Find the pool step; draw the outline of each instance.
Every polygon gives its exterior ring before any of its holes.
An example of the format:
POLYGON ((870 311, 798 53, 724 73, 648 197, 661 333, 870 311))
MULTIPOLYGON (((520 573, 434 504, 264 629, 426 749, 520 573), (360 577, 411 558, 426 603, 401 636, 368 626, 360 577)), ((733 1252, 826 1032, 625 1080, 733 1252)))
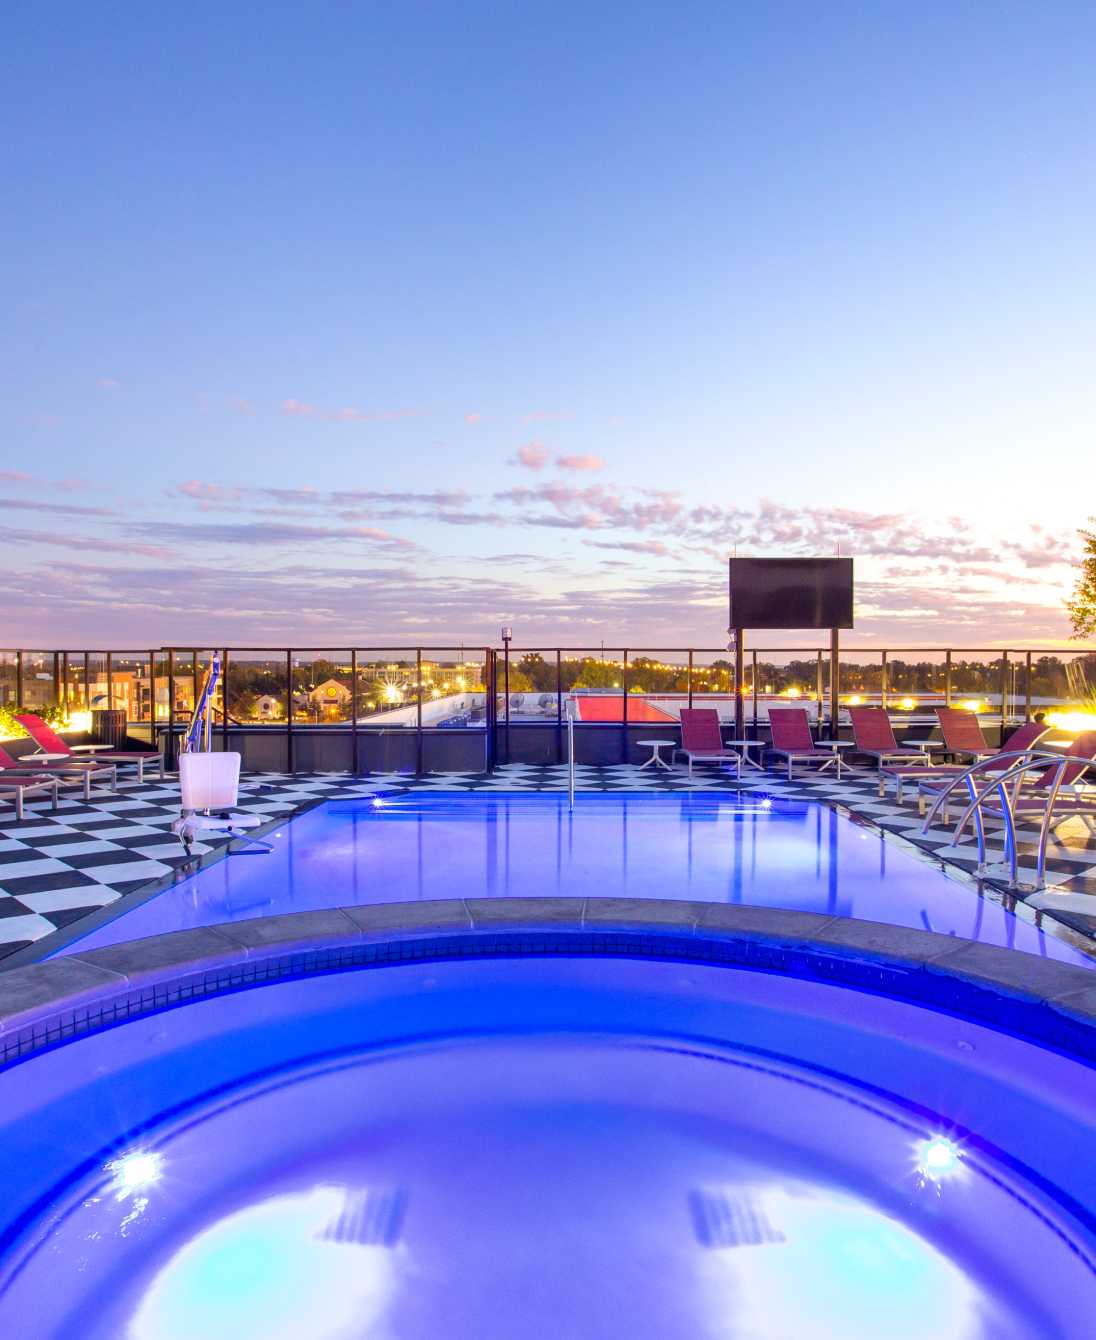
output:
POLYGON ((752 1198, 737 1191, 703 1188, 690 1191, 688 1197, 690 1215, 696 1237, 700 1245, 709 1249, 778 1244, 786 1241, 785 1235, 772 1226, 765 1213, 752 1198))
POLYGON ((318 1240, 363 1245, 393 1247, 399 1240, 408 1197, 404 1188, 387 1189, 365 1188, 354 1190, 348 1190, 342 1211, 316 1234, 318 1240))

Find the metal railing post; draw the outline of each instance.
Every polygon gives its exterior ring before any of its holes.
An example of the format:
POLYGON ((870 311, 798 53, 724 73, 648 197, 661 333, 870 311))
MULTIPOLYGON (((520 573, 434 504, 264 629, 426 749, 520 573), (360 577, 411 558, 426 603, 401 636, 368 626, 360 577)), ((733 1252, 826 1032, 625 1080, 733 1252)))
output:
POLYGON ((628 759, 628 650, 624 649, 622 653, 622 720, 621 763, 627 763, 628 759))
POLYGON ((944 688, 945 706, 950 707, 952 700, 952 652, 950 649, 945 652, 945 684, 944 688))
POLYGON ((351 775, 359 776, 358 742, 357 738, 359 706, 359 697, 357 655, 356 649, 351 649, 351 740, 352 752, 351 775))
POLYGON ((1032 719, 1032 651, 1027 651, 1026 656, 1025 685, 1025 722, 1030 722, 1032 719))
POLYGON ((830 648, 831 660, 830 687, 830 738, 834 740, 838 738, 839 699, 840 685, 839 634, 838 629, 834 628, 831 631, 831 644, 830 648))
POLYGON ((222 702, 222 751, 227 752, 228 748, 229 707, 228 696, 229 654, 228 648, 222 648, 222 673, 221 680, 222 702))
POLYGON ((692 710, 693 704, 693 682, 694 660, 694 652, 692 648, 688 652, 687 685, 687 707, 692 710))
POLYGON ((557 762, 563 763, 563 719, 562 666, 561 651, 558 647, 555 652, 556 668, 556 706, 557 728, 557 762))
POLYGON ((286 722, 287 756, 287 770, 290 774, 294 773, 293 725, 294 719, 292 648, 286 650, 287 713, 286 722))
POLYGON ((1001 703, 1000 720, 1000 744, 1003 748, 1005 742, 1005 732, 1008 720, 1009 682, 1009 674, 1008 651, 1003 651, 1001 659, 1000 684, 1001 703))
POLYGON ((176 756, 175 725, 175 649, 170 649, 168 653, 168 736, 164 752, 165 765, 174 769, 176 756))
POLYGON ((113 653, 108 650, 105 654, 105 663, 107 694, 107 702, 108 708, 113 709, 113 653))
POLYGON ((758 654, 756 648, 751 652, 752 692, 752 722, 754 737, 757 738, 758 722, 758 654))
POLYGON ((884 649, 881 654, 881 705, 884 710, 887 710, 888 700, 888 652, 884 649))
POLYGON ((417 647, 416 652, 416 776, 422 776, 424 756, 423 749, 422 692, 422 649, 417 647))
POLYGON ((16 703, 21 710, 25 705, 23 701, 24 697, 24 683, 23 650, 16 650, 16 703))

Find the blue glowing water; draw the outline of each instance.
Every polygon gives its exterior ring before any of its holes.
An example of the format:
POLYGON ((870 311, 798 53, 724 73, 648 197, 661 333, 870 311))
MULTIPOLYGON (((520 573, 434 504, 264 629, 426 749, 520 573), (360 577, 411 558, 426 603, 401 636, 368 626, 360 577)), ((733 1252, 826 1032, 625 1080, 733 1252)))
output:
POLYGON ((674 898, 797 909, 932 930, 1091 966, 1092 960, 978 895, 974 889, 882 836, 819 804, 732 796, 581 796, 572 815, 559 795, 411 795, 382 802, 332 802, 287 822, 272 834, 273 853, 232 855, 75 942, 70 953, 169 931, 261 916, 355 904, 465 897, 548 896, 674 898))
POLYGON ((653 962, 527 959, 413 964, 281 984, 171 1010, 46 1053, 0 1076, 0 1145, 7 1161, 0 1233, 17 1221, 0 1258, 0 1332, 48 1340, 428 1340, 441 1335, 489 1340, 606 1340, 1082 1340, 1096 1304, 1092 1233, 1067 1207, 1091 1195, 1084 1066, 958 1019, 837 988, 720 968, 653 962))

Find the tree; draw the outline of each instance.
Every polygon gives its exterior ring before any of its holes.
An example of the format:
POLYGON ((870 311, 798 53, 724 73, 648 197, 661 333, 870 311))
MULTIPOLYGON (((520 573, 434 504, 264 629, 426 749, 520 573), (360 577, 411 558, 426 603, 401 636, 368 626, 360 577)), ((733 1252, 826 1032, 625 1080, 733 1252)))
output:
MULTIPOLYGON (((1080 529, 1079 533, 1084 543, 1084 551, 1080 565, 1080 571, 1071 596, 1066 603, 1072 626, 1072 636, 1079 639, 1096 633, 1096 533, 1080 529)), ((1096 517, 1090 519, 1096 522, 1096 517)))

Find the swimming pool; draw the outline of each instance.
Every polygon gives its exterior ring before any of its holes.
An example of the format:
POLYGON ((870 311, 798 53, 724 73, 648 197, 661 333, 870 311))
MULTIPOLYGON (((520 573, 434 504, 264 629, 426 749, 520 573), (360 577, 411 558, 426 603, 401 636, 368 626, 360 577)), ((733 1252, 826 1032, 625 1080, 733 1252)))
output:
MULTIPOLYGON (((900 998, 928 964, 955 957, 945 937, 906 932, 907 962, 864 962, 855 936, 847 947, 827 929, 823 952, 802 925, 787 950, 788 916, 767 913, 782 931, 731 944, 717 929, 743 913, 714 908, 709 941, 683 949, 670 904, 634 902, 603 918, 599 934, 562 912, 529 910, 507 923, 507 903, 484 900, 477 933, 416 932, 391 943, 367 935, 371 966, 194 1000, 194 964, 173 996, 163 965, 183 936, 98 952, 110 1011, 128 974, 151 1002, 129 1023, 74 1038, 68 1032, 0 1074, 0 1144, 7 1174, 0 1220, 0 1321, 7 1334, 88 1340, 418 1340, 436 1336, 752 1340, 1080 1340, 1096 1307, 1096 1173, 1083 1151, 1091 1138, 1094 1089, 1090 1037, 1043 1047, 1026 1034, 1049 1020, 1044 1004, 1020 1020, 1009 986, 973 1018, 970 984, 933 971, 917 988, 939 992, 940 1008, 900 998), (763 972, 702 957, 762 950, 763 972)), ((51 974, 78 986, 76 1016, 88 1016, 95 953, 11 973, 43 995, 51 974)), ((1042 988, 1068 994, 1088 984, 1077 968, 1041 962, 1042 988)), ((1018 955, 972 947, 980 980, 1013 971, 1018 955)), ((432 905, 431 921, 443 925, 456 903, 432 905)))
POLYGON ((803 910, 927 929, 1088 965, 1092 960, 977 894, 977 890, 883 835, 822 805, 743 794, 695 794, 684 796, 582 795, 572 814, 561 795, 426 795, 419 793, 371 801, 331 802, 283 823, 270 836, 271 854, 247 851, 220 861, 139 905, 124 899, 123 914, 89 931, 62 952, 76 952, 164 932, 287 912, 452 897, 574 896, 667 898, 803 910))

